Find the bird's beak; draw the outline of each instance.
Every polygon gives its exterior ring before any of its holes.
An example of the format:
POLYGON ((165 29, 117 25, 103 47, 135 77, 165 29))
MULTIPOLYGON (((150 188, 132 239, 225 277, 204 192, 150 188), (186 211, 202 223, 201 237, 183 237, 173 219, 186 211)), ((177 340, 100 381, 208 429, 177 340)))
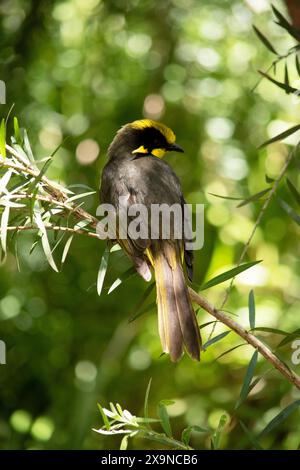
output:
POLYGON ((172 143, 174 144, 170 144, 167 149, 169 151, 173 151, 177 152, 184 153, 184 151, 182 147, 181 148, 178 144, 172 143))

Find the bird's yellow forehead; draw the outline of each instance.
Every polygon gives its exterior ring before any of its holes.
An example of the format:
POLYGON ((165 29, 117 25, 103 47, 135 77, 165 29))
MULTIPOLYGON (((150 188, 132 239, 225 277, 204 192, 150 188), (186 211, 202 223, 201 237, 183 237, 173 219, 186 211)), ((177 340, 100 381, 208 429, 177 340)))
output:
POLYGON ((148 119, 143 119, 141 120, 137 120, 131 123, 130 124, 131 127, 135 129, 155 128, 163 134, 169 144, 175 143, 176 137, 174 133, 170 128, 163 124, 159 122, 148 119))

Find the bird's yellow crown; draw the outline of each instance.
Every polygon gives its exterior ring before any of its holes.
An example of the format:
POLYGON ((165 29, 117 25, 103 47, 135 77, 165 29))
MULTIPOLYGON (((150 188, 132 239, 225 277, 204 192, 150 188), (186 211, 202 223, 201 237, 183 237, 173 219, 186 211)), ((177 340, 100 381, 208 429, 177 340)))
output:
POLYGON ((173 144, 175 142, 176 138, 175 134, 174 133, 170 128, 163 124, 159 122, 153 120, 147 119, 142 119, 140 120, 136 120, 129 124, 131 128, 137 129, 154 128, 161 132, 164 136, 169 144, 173 144))
POLYGON ((183 152, 183 149, 175 143, 176 137, 173 131, 163 123, 148 119, 139 119, 124 125, 120 128, 109 148, 109 158, 115 158, 116 156, 131 155, 135 155, 137 159, 141 156, 147 156, 151 155, 162 159, 167 151, 183 152))

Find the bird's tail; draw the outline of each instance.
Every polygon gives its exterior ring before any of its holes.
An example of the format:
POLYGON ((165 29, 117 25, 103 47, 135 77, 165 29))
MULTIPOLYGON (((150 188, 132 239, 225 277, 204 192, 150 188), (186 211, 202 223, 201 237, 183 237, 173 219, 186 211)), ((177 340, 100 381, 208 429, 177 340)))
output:
POLYGON ((200 360, 200 355, 201 339, 195 313, 193 309, 189 295, 183 270, 180 251, 179 247, 172 243, 168 242, 162 242, 157 250, 152 250, 149 257, 154 268, 156 281, 158 313, 159 332, 163 350, 165 353, 169 353, 172 361, 176 361, 180 359, 184 349, 194 360, 200 360))

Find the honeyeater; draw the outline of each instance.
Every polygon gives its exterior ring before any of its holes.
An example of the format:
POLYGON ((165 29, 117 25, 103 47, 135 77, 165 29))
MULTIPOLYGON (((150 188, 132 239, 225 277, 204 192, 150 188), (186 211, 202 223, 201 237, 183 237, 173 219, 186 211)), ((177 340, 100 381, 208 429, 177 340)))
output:
MULTIPOLYGON (((101 202, 113 205, 117 215, 121 213, 120 199, 124 210, 124 200, 126 208, 136 204, 142 204, 150 209, 153 204, 181 205, 185 203, 182 193, 180 182, 171 167, 162 158, 167 151, 183 152, 182 148, 175 143, 175 135, 172 130, 163 124, 149 119, 141 119, 124 125, 117 133, 108 150, 108 161, 103 170, 101 179, 100 196, 101 202)), ((192 278, 192 251, 186 248, 186 240, 175 238, 171 230, 168 240, 160 236, 160 228, 158 235, 154 240, 150 235, 135 239, 130 237, 130 233, 121 238, 117 233, 115 242, 119 244, 132 261, 138 273, 148 282, 151 278, 151 269, 155 273, 159 333, 163 351, 169 354, 172 361, 180 360, 184 350, 195 360, 200 360, 201 339, 195 313, 188 292, 186 277, 192 278)))

